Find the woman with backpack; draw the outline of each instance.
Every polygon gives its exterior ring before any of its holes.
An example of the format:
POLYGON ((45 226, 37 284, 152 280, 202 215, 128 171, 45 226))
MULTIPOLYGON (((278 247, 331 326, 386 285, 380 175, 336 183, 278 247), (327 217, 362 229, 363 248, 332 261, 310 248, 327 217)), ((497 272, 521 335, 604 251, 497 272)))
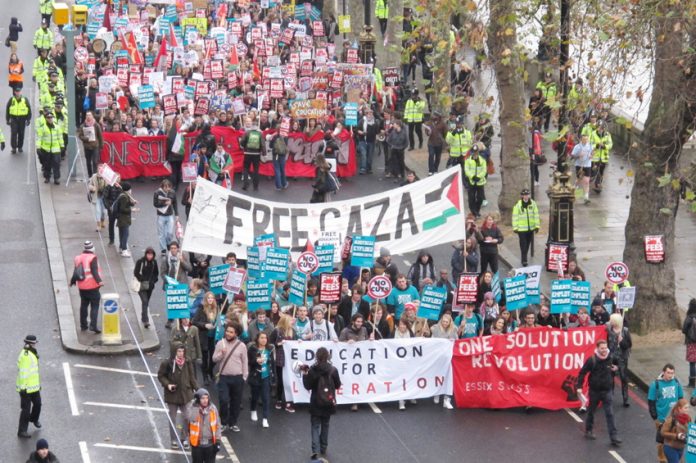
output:
POLYGON ((685 336, 686 352, 686 359, 689 364, 689 378, 688 387, 692 388, 696 387, 696 299, 691 299, 689 303, 688 310, 682 328, 682 332, 685 336))
POLYGON ((303 384, 306 389, 311 391, 309 412, 311 416, 312 459, 316 459, 320 455, 326 455, 328 444, 328 437, 330 417, 336 412, 336 403, 335 394, 342 384, 337 369, 331 365, 329 351, 321 346, 316 352, 316 362, 311 367, 301 366, 303 384))
POLYGON ((318 154, 315 159, 316 171, 315 180, 312 186, 313 188, 313 193, 310 200, 310 203, 320 203, 327 202, 327 195, 331 190, 330 166, 322 154, 318 154))
POLYGON ((271 139, 271 145, 274 171, 275 189, 278 191, 287 189, 288 185, 285 168, 287 156, 287 150, 288 136, 282 136, 279 131, 271 139))

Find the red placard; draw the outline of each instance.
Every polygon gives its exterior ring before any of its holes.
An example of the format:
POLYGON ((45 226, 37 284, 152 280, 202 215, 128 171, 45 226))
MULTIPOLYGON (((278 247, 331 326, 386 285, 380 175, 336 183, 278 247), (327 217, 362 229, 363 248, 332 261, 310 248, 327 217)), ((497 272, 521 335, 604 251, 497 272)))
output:
POLYGON ((605 270, 605 276, 607 280, 614 284, 621 284, 627 280, 629 275, 629 271, 628 267, 625 263, 621 262, 611 262, 605 270))
POLYGON ((291 118, 289 117, 283 117, 281 121, 279 131, 280 135, 285 137, 288 136, 290 130, 291 118))
POLYGON ((331 88, 337 89, 341 88, 343 80, 343 72, 340 70, 336 69, 333 74, 331 84, 331 88))
POLYGON ((283 83, 283 79, 270 79, 270 97, 279 99, 283 97, 284 88, 283 83))
POLYGON ((568 245, 564 244, 550 243, 548 246, 548 252, 546 266, 547 271, 559 271, 558 262, 560 261, 562 264, 562 269, 564 273, 567 272, 568 264, 568 245))
POLYGON ((324 36, 324 29, 322 21, 312 21, 313 36, 318 37, 324 36))
POLYGON ((129 74, 128 69, 123 67, 119 67, 117 71, 117 75, 118 85, 124 87, 128 86, 129 78, 129 74))
POLYGON ((227 86, 230 90, 237 87, 238 85, 238 81, 237 74, 234 72, 228 72, 227 77, 227 86))
POLYGON ((367 292, 370 297, 377 300, 386 298, 390 294, 392 289, 392 285, 390 279, 383 275, 379 275, 372 278, 368 283, 367 292))
POLYGON ((300 57, 299 53, 295 52, 293 53, 291 53, 289 59, 289 63, 293 64, 296 66, 300 64, 300 57))
POLYGON ((199 98, 201 97, 209 94, 209 87, 208 82, 204 81, 197 81, 195 85, 195 98, 199 98))
POLYGON ((474 273, 463 273, 459 275, 455 297, 455 304, 459 305, 467 303, 476 303, 478 292, 478 274, 474 273))
POLYGON ((290 28, 287 28, 283 30, 281 41, 286 44, 290 44, 293 40, 294 30, 290 28))
POLYGON ((173 77, 172 80, 172 93, 176 94, 178 93, 182 93, 184 92, 185 82, 184 78, 180 77, 173 77))
POLYGON ((318 269, 319 263, 318 259, 315 253, 311 252, 304 252, 298 257, 297 264, 297 268, 299 271, 308 275, 312 273, 318 269))
POLYGON ((333 304, 339 302, 341 298, 341 290, 342 278, 340 273, 320 273, 319 296, 319 301, 323 303, 333 304))
POLYGON ((168 95, 162 95, 162 100, 164 108, 163 109, 165 115, 172 115, 176 114, 177 109, 177 105, 176 98, 174 94, 168 95))
POLYGON ((222 79, 224 74, 223 67, 223 61, 221 60, 212 60, 211 63, 210 67, 211 71, 211 78, 214 79, 222 79))
POLYGON ((602 327, 578 328, 566 331, 541 327, 521 330, 511 334, 464 339, 455 342, 452 362, 454 377, 454 394, 458 408, 507 408, 527 406, 553 410, 580 406, 574 387, 578 372, 586 360, 594 354, 596 341, 606 338, 606 329, 602 327))
POLYGON ((347 63, 354 63, 352 64, 358 63, 358 50, 353 48, 351 48, 347 50, 347 63))
POLYGON ((664 262, 665 258, 664 239, 664 235, 646 235, 644 238, 644 246, 645 258, 647 262, 652 263, 659 263, 664 262))
POLYGON ((312 75, 313 71, 312 61, 308 60, 302 61, 299 75, 303 76, 308 77, 312 75))
POLYGON ((209 111, 210 102, 208 98, 198 98, 195 105, 194 114, 195 116, 200 115, 206 115, 210 112, 209 111))

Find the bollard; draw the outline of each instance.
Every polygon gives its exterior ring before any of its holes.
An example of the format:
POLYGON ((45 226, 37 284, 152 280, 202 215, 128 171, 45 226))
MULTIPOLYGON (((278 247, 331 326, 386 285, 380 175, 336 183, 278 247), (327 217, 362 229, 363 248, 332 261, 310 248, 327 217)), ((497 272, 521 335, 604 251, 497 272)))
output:
POLYGON ((102 332, 101 337, 103 345, 118 345, 122 344, 122 341, 120 329, 120 314, 119 295, 115 293, 108 293, 101 296, 102 332))

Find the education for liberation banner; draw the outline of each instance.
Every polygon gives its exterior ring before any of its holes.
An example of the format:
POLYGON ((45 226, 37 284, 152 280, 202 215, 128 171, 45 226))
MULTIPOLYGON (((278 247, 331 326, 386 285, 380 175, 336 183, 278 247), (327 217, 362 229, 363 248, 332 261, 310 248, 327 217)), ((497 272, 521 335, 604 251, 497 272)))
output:
POLYGON ((163 136, 132 136, 126 133, 103 132, 103 139, 104 143, 100 159, 120 175, 121 180, 125 180, 143 176, 171 176, 171 170, 167 161, 166 142, 167 138, 163 136))
POLYGON ((566 331, 541 327, 520 330, 515 333, 459 340, 455 342, 453 355, 454 397, 459 408, 507 408, 527 406, 553 410, 570 407, 577 407, 580 403, 575 391, 575 382, 579 371, 587 359, 594 354, 596 341, 606 338, 605 327, 578 328, 566 331))
POLYGON ((209 255, 223 256, 234 251, 238 258, 246 258, 247 246, 254 246, 254 237, 270 233, 277 237, 277 246, 289 249, 296 254, 302 251, 307 241, 314 242, 327 232, 335 232, 340 236, 366 235, 376 237, 377 248, 386 247, 395 255, 418 250, 424 247, 450 242, 464 232, 464 208, 460 168, 453 167, 448 170, 403 187, 372 195, 341 201, 314 204, 273 202, 244 195, 199 178, 185 232, 183 250, 209 255))
POLYGON ((309 403, 310 393, 303 387, 301 373, 293 368, 293 364, 298 361, 306 365, 313 365, 316 350, 321 347, 327 348, 331 355, 331 364, 338 369, 343 387, 337 391, 337 403, 342 404, 395 401, 423 398, 452 393, 452 341, 444 339, 411 338, 395 340, 365 341, 348 344, 344 343, 313 341, 309 342, 287 341, 283 343, 285 358, 283 373, 286 400, 297 403, 309 403))

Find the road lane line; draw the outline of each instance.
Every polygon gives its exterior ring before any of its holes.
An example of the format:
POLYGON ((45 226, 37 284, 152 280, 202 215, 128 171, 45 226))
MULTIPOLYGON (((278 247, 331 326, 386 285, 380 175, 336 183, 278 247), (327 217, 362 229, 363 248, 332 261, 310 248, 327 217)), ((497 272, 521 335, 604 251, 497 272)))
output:
POLYGON ((155 377, 158 375, 135 370, 121 369, 105 367, 93 365, 81 364, 76 364, 73 366, 77 368, 90 369, 119 373, 150 376, 155 377))
POLYGON ((163 453, 172 454, 183 455, 187 453, 190 454, 190 452, 184 452, 180 450, 167 449, 151 447, 145 447, 117 444, 95 443, 94 446, 98 447, 114 449, 129 450, 148 452, 157 453, 163 453))
POLYGON ((70 366, 68 362, 63 362, 63 367, 66 385, 71 411, 73 416, 79 416, 79 409, 78 409, 70 370, 70 366))
POLYGON ((238 458, 235 453, 233 448, 228 439, 226 436, 222 436, 221 441, 223 445, 223 446, 229 455, 232 462, 235 463, 240 463, 238 458))
POLYGON ((381 414, 382 412, 380 408, 374 403, 370 402, 368 404, 372 410, 375 414, 381 414))
POLYGON ((609 454, 612 456, 620 463, 628 463, 615 451, 610 449, 609 454))
POLYGON ((79 441, 79 446, 82 458, 82 462, 85 463, 91 463, 90 457, 89 455, 87 443, 84 441, 79 441))
POLYGON ((575 421, 579 423, 583 423, 583 419, 579 417, 576 413, 571 410, 567 408, 565 409, 564 409, 575 421))
POLYGON ((93 406, 97 407, 116 408, 129 409, 149 411, 168 412, 168 410, 164 408, 157 408, 145 406, 138 406, 132 405, 111 403, 93 402, 83 402, 83 405, 93 406))

